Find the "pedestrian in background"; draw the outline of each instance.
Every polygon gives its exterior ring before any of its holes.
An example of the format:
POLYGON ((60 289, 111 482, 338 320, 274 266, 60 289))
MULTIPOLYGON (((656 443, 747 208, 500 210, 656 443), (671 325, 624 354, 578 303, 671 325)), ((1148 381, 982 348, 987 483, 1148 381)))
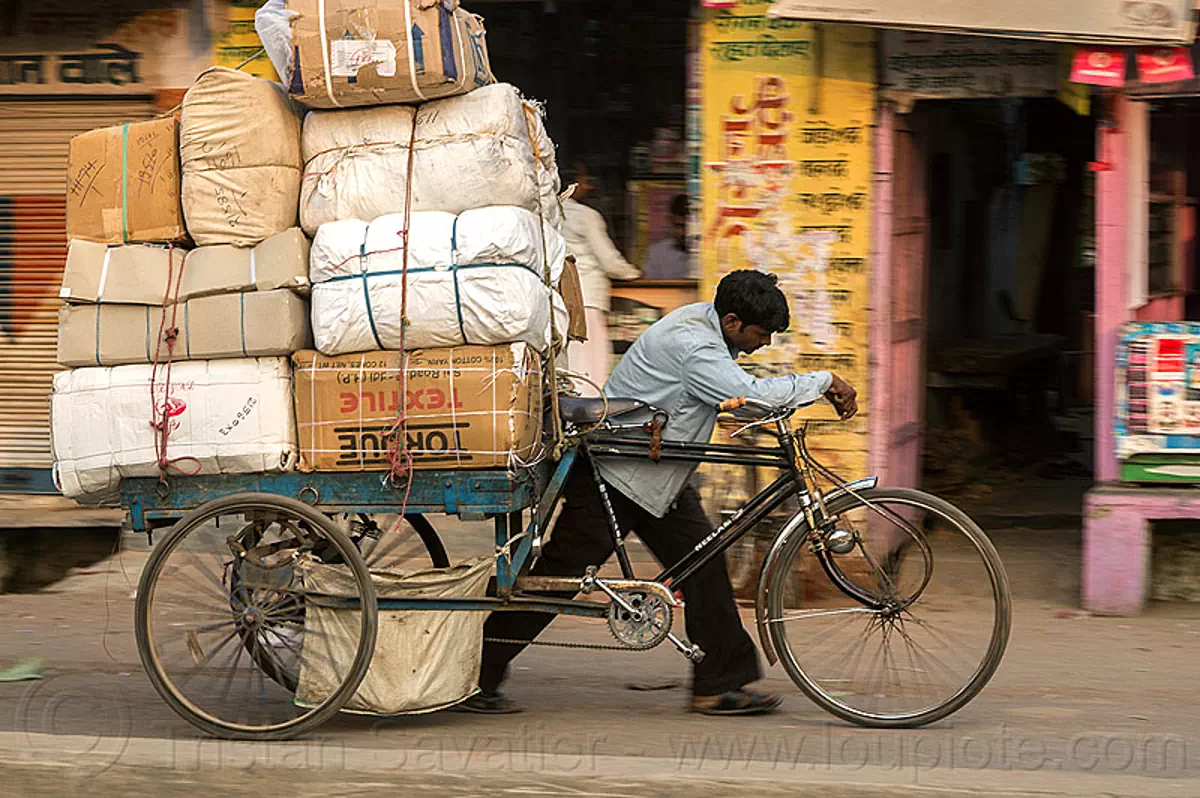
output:
POLYGON ((605 221, 600 212, 582 203, 596 190, 586 166, 577 162, 569 181, 577 184, 573 196, 564 202, 565 232, 568 252, 575 256, 581 285, 587 326, 587 342, 572 342, 568 348, 568 367, 572 371, 583 375, 598 387, 577 382, 584 396, 596 396, 608 378, 612 359, 612 349, 607 330, 607 318, 610 308, 610 279, 629 280, 640 276, 639 270, 625 259, 609 237, 605 221))
POLYGON ((688 197, 680 193, 672 199, 669 210, 669 226, 664 232, 664 236, 650 247, 645 274, 646 279, 663 280, 691 279, 691 272, 686 242, 686 229, 688 210, 688 197))

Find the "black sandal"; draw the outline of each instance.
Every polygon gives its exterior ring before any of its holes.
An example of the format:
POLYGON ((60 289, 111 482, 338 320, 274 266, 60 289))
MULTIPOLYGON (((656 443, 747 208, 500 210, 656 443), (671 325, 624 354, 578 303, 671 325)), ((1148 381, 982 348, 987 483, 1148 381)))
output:
POLYGON ((694 701, 690 711, 708 715, 725 715, 729 716, 766 714, 775 711, 782 703, 781 697, 773 694, 750 691, 740 689, 727 692, 717 697, 716 702, 710 706, 697 706, 694 701))
POLYGON ((510 699, 499 693, 486 693, 481 691, 450 708, 453 711, 495 715, 513 714, 523 712, 522 708, 510 699))

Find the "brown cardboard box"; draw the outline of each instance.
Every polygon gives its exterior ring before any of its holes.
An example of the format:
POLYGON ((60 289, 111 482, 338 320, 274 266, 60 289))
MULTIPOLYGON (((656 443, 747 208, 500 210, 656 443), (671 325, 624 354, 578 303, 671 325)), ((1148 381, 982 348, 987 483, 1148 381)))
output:
POLYGON ((169 281, 179 278, 179 270, 184 268, 186 250, 182 248, 140 244, 116 246, 76 239, 70 242, 59 298, 71 303, 117 303, 161 306, 170 296, 169 281))
POLYGON ((461 94, 496 81, 490 69, 482 19, 458 7, 457 0, 325 0, 323 18, 317 0, 289 0, 288 8, 301 14, 292 24, 294 67, 288 92, 307 105, 319 108, 419 102, 461 94))
POLYGON ((269 291, 287 287, 305 296, 309 291, 308 269, 309 243, 300 228, 293 228, 270 238, 253 248, 238 248, 228 245, 201 247, 190 251, 158 245, 110 245, 74 239, 70 244, 59 298, 71 303, 108 303, 161 305, 168 299, 184 300, 204 296, 245 291, 269 291))
POLYGON ((178 330, 172 360, 193 360, 266 356, 285 356, 311 345, 307 302, 289 290, 281 289, 276 291, 239 293, 197 298, 179 304, 174 314, 161 306, 122 304, 89 304, 67 305, 60 309, 57 362, 65 367, 104 366, 143 363, 166 362, 169 353, 165 342, 160 344, 160 332, 173 321, 178 330))
POLYGON ((70 142, 67 181, 67 238, 109 243, 153 242, 180 242, 187 236, 180 201, 179 125, 174 116, 95 130, 74 137, 70 142))
POLYGON ((199 247, 188 253, 180 291, 181 299, 238 291, 269 291, 280 288, 288 288, 306 295, 310 288, 308 276, 310 243, 300 228, 296 227, 274 235, 252 248, 241 248, 226 244, 199 247))
POLYGON ((542 391, 541 366, 536 352, 524 344, 470 346, 399 352, 378 352, 330 357, 306 350, 293 356, 297 415, 302 471, 384 470, 388 468, 388 434, 398 420, 402 355, 406 365, 407 450, 416 468, 435 469, 472 468, 501 468, 533 460, 540 448, 542 391))

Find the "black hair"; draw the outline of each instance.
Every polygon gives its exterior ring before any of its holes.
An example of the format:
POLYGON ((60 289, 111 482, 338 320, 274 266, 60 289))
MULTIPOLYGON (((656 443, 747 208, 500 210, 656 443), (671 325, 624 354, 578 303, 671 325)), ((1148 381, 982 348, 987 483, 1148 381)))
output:
POLYGON ((719 283, 713 305, 721 319, 732 312, 745 325, 757 325, 772 333, 785 331, 790 325, 790 316, 786 297, 777 285, 776 275, 752 270, 738 270, 727 274, 719 283))
POLYGON ((688 200, 687 195, 679 194, 672 199, 670 206, 670 214, 673 216, 687 217, 688 213, 688 200))

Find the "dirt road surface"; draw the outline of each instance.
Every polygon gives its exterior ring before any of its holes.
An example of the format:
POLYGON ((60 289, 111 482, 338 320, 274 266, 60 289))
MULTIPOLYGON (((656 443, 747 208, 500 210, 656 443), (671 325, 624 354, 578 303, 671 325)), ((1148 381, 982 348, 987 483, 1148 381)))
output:
MULTIPOLYGON (((0 669, 28 657, 44 657, 41 680, 0 684, 0 775, 5 795, 328 795, 691 796, 697 794, 820 796, 1156 796, 1191 798, 1200 795, 1200 721, 1196 716, 1195 686, 1200 660, 1200 605, 1157 604, 1139 618, 1100 618, 1077 613, 1078 536, 1017 531, 996 537, 1016 591, 1013 635, 1002 668, 980 697, 949 720, 921 730, 877 731, 853 728, 824 714, 796 690, 779 667, 769 669, 762 686, 786 695, 784 712, 763 718, 711 718, 687 713, 687 663, 666 646, 642 654, 533 648, 519 658, 508 691, 527 711, 497 718, 446 712, 387 720, 342 715, 307 739, 284 743, 231 743, 204 738, 171 712, 150 686, 139 663, 132 632, 133 592, 148 550, 143 539, 130 537, 125 553, 65 580, 47 593, 0 596, 0 669), (627 684, 677 680, 672 689, 635 692, 627 684)), ((551 627, 546 639, 604 642, 611 639, 603 623, 562 617, 551 627)), ((453 555, 488 549, 485 531, 466 528, 446 534, 453 555)))

